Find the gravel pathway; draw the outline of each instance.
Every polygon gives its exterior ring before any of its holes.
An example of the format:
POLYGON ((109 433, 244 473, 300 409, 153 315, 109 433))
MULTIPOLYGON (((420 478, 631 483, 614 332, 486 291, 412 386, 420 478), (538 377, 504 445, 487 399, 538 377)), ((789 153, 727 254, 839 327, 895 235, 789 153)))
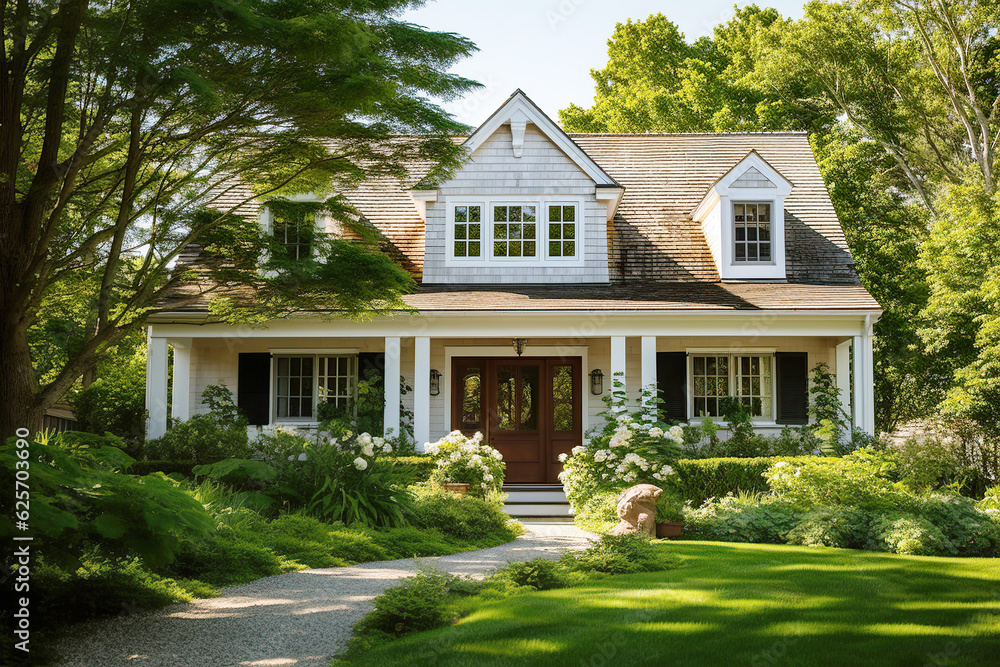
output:
MULTIPOLYGON (((89 667, 125 665, 146 667, 231 666, 325 666, 350 638, 352 626, 368 612, 373 598, 416 570, 418 562, 409 559, 368 563, 350 567, 317 569, 273 576, 222 590, 222 596, 78 625, 54 647, 64 659, 59 665, 89 667)), ((526 533, 514 541, 494 548, 419 560, 420 566, 433 565, 444 571, 465 576, 482 576, 506 562, 530 560, 539 557, 554 559, 566 551, 586 547, 592 535, 569 524, 525 524, 526 533)))

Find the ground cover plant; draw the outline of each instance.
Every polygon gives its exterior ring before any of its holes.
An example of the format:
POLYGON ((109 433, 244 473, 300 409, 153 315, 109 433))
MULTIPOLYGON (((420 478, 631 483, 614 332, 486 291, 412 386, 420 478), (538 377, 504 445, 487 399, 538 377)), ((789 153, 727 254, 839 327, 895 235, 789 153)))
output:
POLYGON ((444 666, 475 665, 534 665, 661 664, 675 658, 686 664, 718 664, 720 655, 730 664, 856 665, 864 662, 905 665, 942 664, 962 666, 992 664, 1000 649, 1000 570, 993 559, 946 559, 776 545, 659 541, 652 546, 684 559, 676 570, 603 577, 578 585, 490 600, 477 597, 465 598, 465 614, 458 622, 384 644, 374 643, 352 658, 350 665, 387 667, 412 664, 417 660, 444 666))

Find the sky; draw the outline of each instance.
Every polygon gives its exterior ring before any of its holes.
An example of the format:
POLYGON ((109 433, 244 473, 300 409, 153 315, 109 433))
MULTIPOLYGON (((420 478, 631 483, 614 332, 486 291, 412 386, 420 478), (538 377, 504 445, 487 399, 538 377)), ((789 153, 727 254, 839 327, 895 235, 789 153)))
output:
MULTIPOLYGON (((437 0, 404 14, 405 20, 434 30, 458 33, 472 40, 480 49, 478 53, 458 63, 451 71, 484 84, 484 88, 462 99, 442 104, 445 108, 467 125, 478 126, 515 90, 520 88, 553 119, 557 120, 558 111, 572 103, 588 108, 593 102, 593 81, 589 75, 590 69, 603 67, 607 60, 607 43, 617 23, 631 19, 643 19, 660 11, 678 26, 689 42, 711 33, 713 27, 733 16, 733 0, 491 0, 437 0)), ((804 0, 761 0, 757 5, 774 7, 787 17, 801 19, 804 0)), ((734 3, 743 6, 750 3, 742 0, 734 3)))

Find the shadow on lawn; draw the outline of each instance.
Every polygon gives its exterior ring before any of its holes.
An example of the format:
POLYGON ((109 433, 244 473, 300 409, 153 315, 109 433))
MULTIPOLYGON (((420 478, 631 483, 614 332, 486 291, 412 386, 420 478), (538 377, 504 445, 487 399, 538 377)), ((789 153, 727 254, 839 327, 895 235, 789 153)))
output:
MULTIPOLYGON (((433 660, 407 659, 405 664, 462 664, 629 665, 645 664, 856 665, 992 665, 1000 653, 1000 567, 996 560, 905 557, 857 551, 765 545, 681 542, 665 546, 683 556, 686 564, 679 570, 606 579, 590 586, 517 597, 482 608, 458 625, 429 639, 446 642, 448 650, 433 652, 433 660)), ((409 656, 418 655, 401 645, 395 648, 409 656)))

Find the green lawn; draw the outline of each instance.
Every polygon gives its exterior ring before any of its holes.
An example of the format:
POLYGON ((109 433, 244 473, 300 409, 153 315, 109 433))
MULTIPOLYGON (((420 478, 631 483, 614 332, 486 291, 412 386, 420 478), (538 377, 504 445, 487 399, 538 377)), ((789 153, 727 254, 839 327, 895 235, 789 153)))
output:
POLYGON ((357 665, 554 665, 629 667, 633 665, 935 665, 1000 665, 1000 560, 917 557, 824 548, 702 542, 661 542, 660 546, 680 555, 686 560, 680 569, 658 573, 612 577, 583 587, 529 594, 482 605, 453 627, 405 638, 370 651, 357 665))

